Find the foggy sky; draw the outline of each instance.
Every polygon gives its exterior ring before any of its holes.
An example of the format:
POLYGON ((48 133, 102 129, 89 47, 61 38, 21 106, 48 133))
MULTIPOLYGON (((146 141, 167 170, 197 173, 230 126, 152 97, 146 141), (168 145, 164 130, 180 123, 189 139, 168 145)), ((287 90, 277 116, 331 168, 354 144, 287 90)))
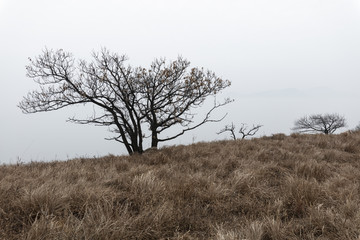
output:
POLYGON ((257 136, 268 135, 281 132, 289 134, 294 120, 306 114, 335 112, 345 116, 348 121, 348 130, 356 126, 360 121, 359 103, 360 75, 360 0, 218 0, 175 1, 163 0, 102 1, 66 0, 60 1, 38 0, 0 0, 0 78, 1 84, 0 105, 1 113, 0 136, 0 163, 14 163, 19 159, 24 162, 33 161, 65 160, 71 158, 85 156, 89 157, 110 154, 126 154, 125 150, 119 143, 103 140, 111 135, 105 128, 67 123, 67 118, 76 115, 86 115, 86 109, 81 106, 53 112, 24 115, 16 106, 29 91, 37 88, 36 84, 25 76, 25 67, 28 63, 28 57, 35 57, 46 47, 54 49, 60 48, 73 53, 75 57, 90 60, 92 51, 105 47, 115 52, 128 55, 132 66, 148 67, 155 58, 164 57, 169 60, 182 56, 190 61, 192 66, 201 67, 212 70, 219 76, 232 81, 232 86, 223 93, 222 97, 230 96, 236 101, 220 111, 217 115, 229 112, 223 123, 206 125, 167 144, 187 144, 199 141, 209 141, 229 138, 226 134, 220 135, 215 134, 225 125, 233 122, 237 125, 243 123, 264 125, 257 136))

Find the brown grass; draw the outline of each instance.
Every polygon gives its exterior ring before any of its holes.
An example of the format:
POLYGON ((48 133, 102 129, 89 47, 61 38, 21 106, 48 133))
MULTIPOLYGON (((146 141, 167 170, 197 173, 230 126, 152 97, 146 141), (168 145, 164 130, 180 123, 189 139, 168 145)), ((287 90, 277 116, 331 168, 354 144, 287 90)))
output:
POLYGON ((288 136, 280 134, 258 139, 235 141, 223 141, 182 146, 169 147, 139 155, 128 157, 109 156, 98 159, 77 159, 64 162, 36 163, 0 166, 0 239, 211 239, 222 240, 245 239, 251 240, 292 239, 360 239, 360 132, 328 136, 322 135, 303 135, 295 134, 288 136))

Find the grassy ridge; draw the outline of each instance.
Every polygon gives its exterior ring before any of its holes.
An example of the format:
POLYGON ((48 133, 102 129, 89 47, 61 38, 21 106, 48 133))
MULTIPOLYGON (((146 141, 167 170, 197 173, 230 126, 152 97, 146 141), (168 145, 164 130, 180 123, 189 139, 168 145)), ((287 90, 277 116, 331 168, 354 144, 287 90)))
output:
POLYGON ((185 146, 170 147, 129 157, 108 156, 100 159, 77 159, 64 162, 20 164, 0 167, 0 239, 215 239, 219 240, 246 239, 360 239, 360 132, 335 135, 296 135, 286 136, 281 134, 250 140, 201 143, 185 146))

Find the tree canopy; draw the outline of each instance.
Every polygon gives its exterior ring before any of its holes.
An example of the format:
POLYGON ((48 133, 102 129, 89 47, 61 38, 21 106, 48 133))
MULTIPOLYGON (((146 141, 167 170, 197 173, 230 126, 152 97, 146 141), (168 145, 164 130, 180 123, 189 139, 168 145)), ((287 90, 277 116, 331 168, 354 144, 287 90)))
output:
POLYGON ((125 55, 120 55, 103 49, 99 52, 93 53, 93 60, 89 62, 82 60, 76 61, 72 54, 61 50, 55 51, 46 49, 34 59, 30 59, 30 64, 26 67, 28 76, 40 85, 40 89, 29 92, 19 104, 20 109, 25 113, 48 112, 79 104, 91 104, 97 107, 93 114, 86 119, 69 118, 72 122, 82 124, 92 124, 109 127, 116 135, 111 138, 124 144, 129 154, 136 152, 140 153, 144 152, 143 139, 151 136, 151 147, 157 147, 159 142, 171 140, 206 123, 218 121, 223 119, 212 119, 211 114, 214 110, 233 101, 227 98, 222 102, 217 102, 209 109, 201 120, 195 121, 194 116, 194 110, 203 105, 205 100, 210 96, 214 96, 222 90, 230 86, 230 81, 217 77, 213 72, 199 68, 190 68, 190 62, 181 57, 167 63, 165 59, 155 59, 148 69, 141 67, 133 67, 125 64, 128 59, 125 55), (174 126, 180 126, 172 135, 164 137, 160 134, 174 126))

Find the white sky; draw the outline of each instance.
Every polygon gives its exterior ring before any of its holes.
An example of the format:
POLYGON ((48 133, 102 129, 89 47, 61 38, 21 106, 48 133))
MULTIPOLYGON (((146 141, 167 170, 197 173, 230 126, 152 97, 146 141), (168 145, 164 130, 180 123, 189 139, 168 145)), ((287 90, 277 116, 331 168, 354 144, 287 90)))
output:
POLYGON ((25 66, 28 58, 38 55, 44 47, 67 50, 74 53, 76 57, 89 59, 91 51, 105 47, 113 51, 128 55, 133 66, 149 66, 153 59, 159 57, 175 59, 179 54, 191 61, 192 65, 207 68, 216 72, 220 76, 232 81, 232 85, 223 95, 235 98, 235 103, 222 110, 230 115, 220 124, 207 125, 168 144, 186 144, 196 141, 208 141, 227 138, 227 134, 215 135, 223 125, 233 122, 238 125, 242 123, 259 123, 265 125, 259 132, 259 136, 281 132, 289 134, 294 120, 306 114, 336 112, 346 116, 350 129, 360 122, 359 102, 360 74, 360 0, 180 0, 131 0, 126 1, 104 0, 65 0, 61 1, 39 0, 0 0, 0 103, 1 113, 0 136, 0 163, 16 162, 19 157, 22 161, 58 160, 82 156, 96 156, 108 154, 125 154, 124 148, 117 143, 103 140, 112 135, 103 128, 66 123, 66 119, 76 114, 86 115, 85 109, 80 107, 54 112, 24 115, 16 106, 25 94, 36 87, 32 80, 25 77, 25 66))

